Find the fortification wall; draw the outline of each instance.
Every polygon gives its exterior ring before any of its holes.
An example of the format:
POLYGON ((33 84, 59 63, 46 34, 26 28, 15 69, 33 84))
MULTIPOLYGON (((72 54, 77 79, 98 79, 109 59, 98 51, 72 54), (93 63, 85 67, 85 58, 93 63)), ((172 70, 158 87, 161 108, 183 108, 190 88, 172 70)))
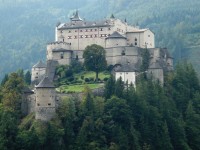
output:
POLYGON ((110 38, 106 39, 106 48, 114 47, 123 46, 127 46, 127 40, 124 38, 110 38))
POLYGON ((55 111, 55 107, 36 107, 36 112, 35 119, 37 120, 48 121, 52 119, 54 117, 55 117, 56 112, 55 111))

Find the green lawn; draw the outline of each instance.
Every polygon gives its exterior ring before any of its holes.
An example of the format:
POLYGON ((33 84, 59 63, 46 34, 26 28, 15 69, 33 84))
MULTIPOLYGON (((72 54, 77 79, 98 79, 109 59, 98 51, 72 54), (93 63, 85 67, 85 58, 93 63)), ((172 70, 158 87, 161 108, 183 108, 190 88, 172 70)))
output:
POLYGON ((65 85, 61 86, 55 90, 59 91, 58 92, 64 93, 68 93, 77 92, 75 93, 82 92, 84 90, 85 86, 87 86, 91 89, 94 89, 99 88, 104 86, 104 84, 83 84, 81 85, 65 85))

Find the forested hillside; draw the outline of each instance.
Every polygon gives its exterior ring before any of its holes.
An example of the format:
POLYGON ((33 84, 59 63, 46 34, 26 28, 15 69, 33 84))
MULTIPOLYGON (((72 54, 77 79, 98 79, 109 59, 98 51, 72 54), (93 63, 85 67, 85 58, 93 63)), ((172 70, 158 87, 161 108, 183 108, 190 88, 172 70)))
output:
POLYGON ((0 30, 0 77, 4 76, 5 73, 16 70, 16 68, 30 69, 30 67, 40 59, 45 59, 46 50, 46 43, 54 40, 54 28, 58 21, 68 21, 68 18, 75 9, 79 9, 82 17, 89 20, 99 19, 110 16, 113 13, 117 18, 126 19, 131 24, 149 28, 155 32, 156 38, 156 45, 159 47, 167 47, 173 54, 175 61, 182 58, 187 59, 193 63, 198 72, 200 72, 199 60, 198 57, 200 53, 199 50, 200 38, 200 8, 199 10, 200 0, 193 0, 189 1, 185 0, 167 0, 163 1, 155 0, 148 1, 148 0, 94 0, 76 0, 72 1, 68 0, 60 0, 56 1, 52 0, 44 1, 46 0, 0 0, 0 21, 1 19, 0 30))
POLYGON ((22 90, 25 85, 26 77, 24 80, 23 72, 19 71, 11 74, 1 83, 0 90, 0 149, 3 150, 200 150, 200 85, 196 74, 192 66, 186 63, 182 63, 177 66, 175 71, 166 76, 164 87, 162 87, 158 84, 144 78, 139 79, 135 90, 133 86, 125 87, 123 83, 120 79, 115 82, 114 78, 109 78, 105 85, 105 91, 104 96, 100 97, 94 96, 88 87, 86 86, 82 97, 77 96, 69 97, 63 97, 56 116, 53 120, 46 122, 34 119, 34 113, 24 116, 22 115, 20 106, 22 96, 22 90))

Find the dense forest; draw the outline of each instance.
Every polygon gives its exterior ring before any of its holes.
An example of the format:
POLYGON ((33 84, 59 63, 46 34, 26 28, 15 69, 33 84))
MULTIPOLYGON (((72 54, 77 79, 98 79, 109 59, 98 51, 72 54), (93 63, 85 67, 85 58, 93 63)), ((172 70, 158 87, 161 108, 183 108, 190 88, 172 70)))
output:
POLYGON ((11 72, 16 70, 16 68, 29 69, 40 59, 45 60, 46 48, 46 43, 54 40, 54 28, 58 21, 67 22, 69 17, 70 17, 75 9, 79 9, 82 18, 89 20, 101 19, 109 16, 113 13, 118 18, 123 20, 126 18, 129 24, 138 25, 143 28, 149 28, 156 34, 156 47, 167 47, 174 57, 176 62, 179 59, 186 59, 192 63, 197 72, 200 72, 199 60, 198 55, 199 57, 200 22, 199 24, 200 16, 200 12, 199 8, 200 4, 200 0, 193 0, 189 1, 185 0, 164 0, 166 1, 153 0, 149 1, 145 0, 100 0, 74 0, 73 2, 69 0, 60 0, 56 1, 52 0, 44 1, 46 0, 0 0, 0 18, 1 22, 0 27, 0 64, 1 62, 0 79, 4 76, 5 73, 11 72))
POLYGON ((1 84, 0 93, 0 149, 3 150, 50 150, 60 150, 64 149, 71 150, 151 150, 200 150, 200 84, 196 73, 191 64, 185 62, 177 64, 175 71, 170 73, 165 76, 165 83, 163 88, 157 83, 151 81, 142 76, 137 84, 136 89, 132 86, 126 87, 120 79, 116 81, 111 76, 106 83, 104 96, 100 97, 94 96, 88 87, 85 87, 82 98, 74 96, 62 98, 62 103, 58 109, 56 118, 48 122, 42 122, 34 119, 34 113, 27 116, 22 116, 20 106, 23 90, 26 85, 30 83, 30 73, 24 74, 22 70, 12 73, 5 77, 1 84))

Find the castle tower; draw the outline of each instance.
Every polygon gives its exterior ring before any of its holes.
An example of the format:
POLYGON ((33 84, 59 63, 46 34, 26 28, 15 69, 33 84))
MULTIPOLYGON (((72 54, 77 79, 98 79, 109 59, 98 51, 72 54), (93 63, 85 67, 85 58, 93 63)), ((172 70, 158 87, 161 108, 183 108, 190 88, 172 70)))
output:
POLYGON ((55 88, 53 84, 49 79, 47 76, 45 77, 44 77, 42 81, 36 86, 36 100, 35 111, 36 109, 35 119, 44 121, 48 121, 52 119, 55 115, 56 105, 55 103, 56 99, 56 93, 55 88))
POLYGON ((106 38, 106 48, 114 47, 127 46, 127 41, 126 37, 122 36, 122 35, 115 31, 115 32, 106 38))
POLYGON ((157 61, 153 63, 149 66, 148 71, 148 77, 152 79, 154 81, 158 81, 162 87, 164 83, 164 73, 163 69, 158 61, 157 61))
POLYGON ((45 75, 46 71, 46 65, 41 61, 37 62, 32 68, 32 73, 31 80, 32 84, 38 84, 45 75))

